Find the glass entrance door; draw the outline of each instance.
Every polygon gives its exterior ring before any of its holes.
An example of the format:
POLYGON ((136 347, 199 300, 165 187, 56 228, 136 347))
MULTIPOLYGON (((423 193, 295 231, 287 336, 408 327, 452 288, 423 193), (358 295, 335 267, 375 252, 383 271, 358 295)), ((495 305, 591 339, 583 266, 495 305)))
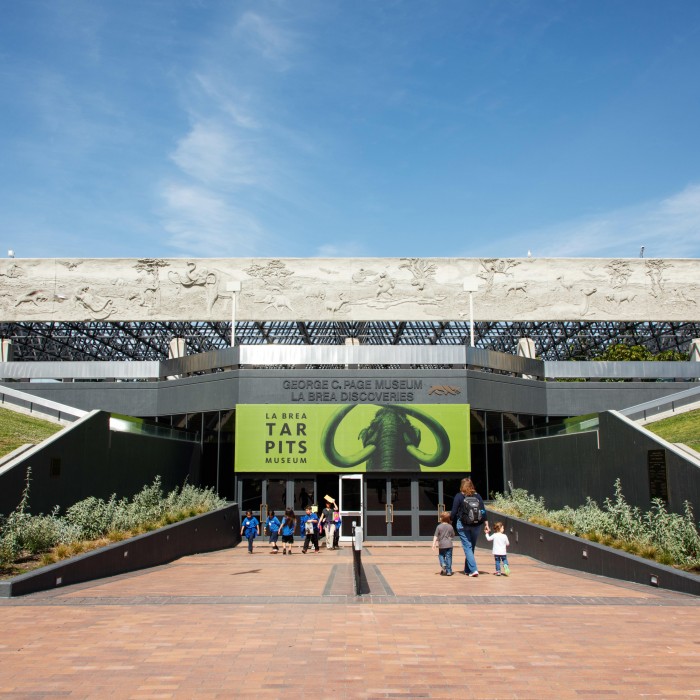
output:
POLYGON ((357 526, 363 527, 363 475, 360 474, 340 476, 339 501, 339 505, 342 522, 340 540, 346 542, 351 540, 352 536, 352 525, 354 521, 357 526))

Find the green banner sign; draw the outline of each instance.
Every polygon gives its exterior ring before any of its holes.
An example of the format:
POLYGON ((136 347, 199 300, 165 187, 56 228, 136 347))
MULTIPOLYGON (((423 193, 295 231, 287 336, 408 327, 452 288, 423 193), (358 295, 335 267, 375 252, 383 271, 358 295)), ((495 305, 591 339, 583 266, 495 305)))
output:
POLYGON ((470 405, 434 405, 396 404, 392 405, 346 404, 259 405, 237 405, 236 414, 235 466, 237 472, 442 472, 470 472, 470 405))

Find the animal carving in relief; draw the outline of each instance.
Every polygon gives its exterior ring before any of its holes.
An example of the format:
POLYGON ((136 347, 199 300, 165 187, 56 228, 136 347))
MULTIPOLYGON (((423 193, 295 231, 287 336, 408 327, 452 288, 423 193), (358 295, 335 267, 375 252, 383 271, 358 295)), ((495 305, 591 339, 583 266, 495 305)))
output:
POLYGON ((75 302, 88 311, 92 317, 98 320, 103 320, 110 316, 115 311, 112 299, 103 300, 90 292, 89 287, 83 287, 74 298, 75 302))
POLYGON ((265 305, 264 309, 273 309, 279 312, 283 309, 287 309, 290 311, 295 312, 287 296, 280 294, 269 294, 264 297, 262 301, 265 305))
POLYGON ((625 302, 629 303, 633 302, 637 295, 629 292, 621 293, 614 293, 606 295, 605 299, 611 303, 615 303, 619 305, 625 302))
POLYGON ((567 291, 571 291, 573 289, 574 285, 573 283, 567 283, 565 280, 563 275, 560 275, 556 278, 559 283, 561 287, 567 291))
POLYGON ((382 272, 379 277, 377 283, 376 298, 379 299, 383 297, 393 298, 393 290, 395 286, 395 282, 392 278, 388 276, 386 272, 382 272))
POLYGON ((517 295, 518 292, 522 292, 523 294, 527 294, 527 282, 523 282, 519 283, 514 283, 508 286, 506 293, 506 298, 512 294, 517 295))
POLYGON ((33 290, 19 297, 13 306, 17 307, 21 304, 31 304, 38 307, 40 303, 48 302, 51 298, 51 293, 44 290, 33 290))
POLYGON ((325 310, 334 313, 340 311, 344 305, 349 302, 344 298, 344 294, 345 293, 341 292, 336 295, 336 298, 332 298, 326 299, 325 293, 321 293, 320 297, 323 301, 325 310))

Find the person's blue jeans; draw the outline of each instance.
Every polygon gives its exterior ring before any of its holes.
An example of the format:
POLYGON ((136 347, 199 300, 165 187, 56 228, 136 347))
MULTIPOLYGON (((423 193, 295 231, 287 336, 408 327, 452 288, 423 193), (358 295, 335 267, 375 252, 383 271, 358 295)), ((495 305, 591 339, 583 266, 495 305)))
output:
POLYGON ((480 529, 480 525, 469 526, 471 525, 464 526, 458 519, 457 526, 457 533, 460 538, 465 555, 465 566, 464 571, 468 574, 478 572, 478 568, 475 559, 474 553, 480 529))
POLYGON ((453 548, 447 548, 445 549, 439 549, 439 562, 441 567, 447 575, 452 573, 452 560, 453 548))
POLYGON ((494 555, 495 563, 495 568, 497 573, 501 573, 501 563, 508 567, 507 555, 494 555))
POLYGON ((251 552, 253 551, 253 547, 254 535, 246 535, 246 538, 248 542, 248 551, 251 552))

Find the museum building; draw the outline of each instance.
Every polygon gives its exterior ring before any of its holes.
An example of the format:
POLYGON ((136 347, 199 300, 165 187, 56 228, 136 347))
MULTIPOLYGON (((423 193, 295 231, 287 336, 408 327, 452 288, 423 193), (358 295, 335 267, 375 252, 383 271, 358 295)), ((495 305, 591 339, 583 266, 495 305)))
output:
MULTIPOLYGON (((265 517, 269 511, 322 505, 325 494, 338 498, 347 538, 350 522, 362 525, 367 539, 432 537, 440 510, 449 509, 462 477, 469 473, 483 497, 515 487, 526 488, 556 506, 611 495, 616 474, 627 480, 631 502, 643 503, 662 492, 672 509, 681 510, 684 497, 699 505, 697 469, 691 458, 664 446, 663 484, 649 479, 649 453, 660 448, 619 412, 697 390, 700 373, 700 271, 696 260, 592 259, 371 259, 226 259, 10 260, 1 265, 0 330, 3 340, 0 389, 6 401, 27 402, 28 395, 57 413, 75 408, 69 436, 0 468, 0 478, 15 495, 27 464, 32 463, 36 506, 68 505, 88 495, 127 495, 160 474, 166 486, 188 478, 265 517), (627 363, 591 361, 605 347, 619 342, 684 353, 689 360, 627 363), (605 453, 613 441, 627 456, 605 453)), ((8 495, 0 510, 11 507, 8 495)))

